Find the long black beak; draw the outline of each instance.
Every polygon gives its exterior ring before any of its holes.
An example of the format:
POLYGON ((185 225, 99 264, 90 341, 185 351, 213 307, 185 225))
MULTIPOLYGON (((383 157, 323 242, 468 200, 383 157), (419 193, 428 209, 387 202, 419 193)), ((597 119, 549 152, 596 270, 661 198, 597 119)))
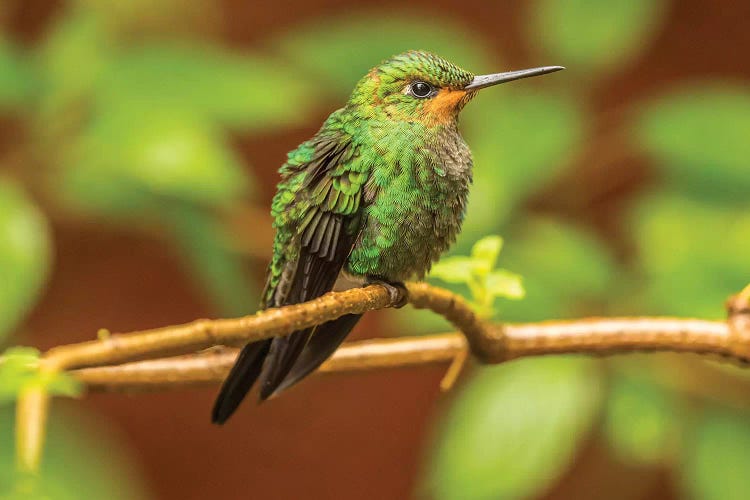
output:
POLYGON ((491 86, 524 78, 532 77, 551 73, 565 69, 563 66, 547 66, 543 67, 492 74, 475 76, 473 80, 463 90, 476 90, 491 86))

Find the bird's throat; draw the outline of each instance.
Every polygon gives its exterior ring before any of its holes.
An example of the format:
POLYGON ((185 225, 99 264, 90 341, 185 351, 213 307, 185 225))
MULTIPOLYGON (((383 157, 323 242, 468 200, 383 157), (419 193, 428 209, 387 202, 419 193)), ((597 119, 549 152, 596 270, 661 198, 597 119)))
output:
POLYGON ((469 93, 463 90, 455 90, 444 88, 439 91, 435 96, 425 103, 423 118, 426 124, 431 126, 440 125, 445 125, 456 120, 457 113, 461 110, 469 97, 469 93))

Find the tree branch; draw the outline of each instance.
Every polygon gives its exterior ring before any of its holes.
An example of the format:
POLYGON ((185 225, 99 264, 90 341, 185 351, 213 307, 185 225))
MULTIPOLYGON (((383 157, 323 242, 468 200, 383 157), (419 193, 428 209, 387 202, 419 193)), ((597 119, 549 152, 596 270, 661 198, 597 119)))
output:
MULTIPOLYGON (((579 353, 598 355, 668 351, 716 355, 742 362, 748 361, 746 349, 734 349, 730 329, 726 323, 676 318, 625 318, 591 319, 507 325, 492 325, 485 330, 484 344, 492 350, 481 353, 485 363, 494 364, 517 358, 550 354, 579 353)), ((175 387, 214 384, 222 381, 235 361, 238 351, 234 349, 220 349, 184 356, 123 364, 118 366, 91 368, 72 371, 73 375, 93 390, 137 391, 166 390, 175 387)), ((454 359, 467 349, 467 343, 461 332, 438 335, 368 340, 344 344, 319 370, 323 373, 370 370, 446 363, 454 359)))
MULTIPOLYGON (((113 364, 136 360, 190 353, 217 345, 239 345, 276 336, 288 335, 294 331, 320 324, 347 314, 360 314, 371 310, 387 308, 394 305, 386 289, 380 285, 371 285, 366 287, 339 292, 332 292, 306 303, 264 310, 252 315, 233 319, 197 320, 187 324, 121 334, 111 334, 102 339, 52 348, 44 356, 45 362, 58 369, 66 369, 113 364)), ((409 300, 419 308, 428 308, 445 316, 460 329, 465 329, 469 338, 481 336, 481 326, 468 305, 462 298, 440 289, 421 283, 408 285, 409 300)))
MULTIPOLYGON (((70 372, 91 390, 100 391, 143 391, 166 390, 177 387, 188 386, 213 385, 223 381, 236 359, 240 349, 232 348, 217 348, 194 354, 162 359, 135 362, 114 366, 78 369, 70 372)), ((467 348, 466 340, 461 334, 451 333, 424 337, 377 339, 346 343, 326 362, 319 369, 319 373, 362 371, 411 366, 437 364, 450 361, 467 348)))
MULTIPOLYGON (((372 340, 345 344, 321 368, 321 373, 431 364, 458 359, 468 351, 484 363, 498 363, 517 358, 549 354, 580 353, 603 355, 642 351, 667 351, 712 354, 744 363, 750 361, 750 286, 728 301, 728 322, 716 322, 693 319, 647 317, 603 318, 502 325, 482 323, 462 298, 446 290, 419 283, 408 285, 408 300, 414 307, 429 309, 443 316, 462 332, 421 337, 372 340)), ((236 345, 281 335, 326 322, 347 314, 358 314, 395 305, 385 288, 379 285, 327 294, 310 302, 268 310, 237 319, 199 320, 183 325, 123 334, 108 335, 99 340, 52 348, 42 358, 42 370, 75 370, 71 373, 94 390, 157 390, 189 385, 215 383, 222 380, 237 355, 237 349, 226 348, 195 352, 218 345, 236 345), (156 360, 149 358, 175 356, 156 360)), ((17 430, 19 463, 23 469, 36 470, 43 440, 47 394, 27 393, 19 398, 17 430)))

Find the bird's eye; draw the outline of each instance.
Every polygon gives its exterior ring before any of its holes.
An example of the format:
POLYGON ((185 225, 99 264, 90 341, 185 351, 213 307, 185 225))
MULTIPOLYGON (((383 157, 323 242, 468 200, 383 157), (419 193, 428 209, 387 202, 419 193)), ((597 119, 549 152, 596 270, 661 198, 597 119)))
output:
POLYGON ((409 92, 415 97, 419 98, 423 98, 430 97, 435 89, 430 84, 422 81, 417 81, 410 84, 409 88, 409 92))

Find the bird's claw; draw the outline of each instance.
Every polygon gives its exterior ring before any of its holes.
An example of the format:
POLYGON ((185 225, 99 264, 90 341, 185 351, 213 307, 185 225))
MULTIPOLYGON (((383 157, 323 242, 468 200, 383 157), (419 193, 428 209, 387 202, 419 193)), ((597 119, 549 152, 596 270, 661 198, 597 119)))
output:
POLYGON ((391 306, 394 308, 401 308, 408 303, 408 291, 403 282, 389 282, 375 279, 368 282, 367 284, 378 284, 385 288, 393 305, 391 306))

